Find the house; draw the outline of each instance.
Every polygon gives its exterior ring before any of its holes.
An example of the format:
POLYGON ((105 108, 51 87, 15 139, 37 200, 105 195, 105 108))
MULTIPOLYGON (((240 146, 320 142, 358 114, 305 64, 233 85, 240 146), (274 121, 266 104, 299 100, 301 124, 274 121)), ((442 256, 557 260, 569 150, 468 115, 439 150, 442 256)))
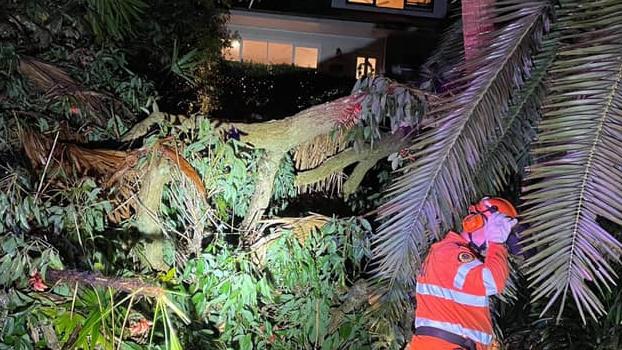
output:
POLYGON ((286 64, 315 69, 321 72, 339 76, 360 77, 369 74, 383 73, 394 76, 408 78, 434 44, 446 14, 447 0, 340 0, 312 1, 262 0, 249 7, 238 7, 231 10, 228 28, 234 35, 231 46, 222 52, 227 60, 250 62, 265 64, 286 64))

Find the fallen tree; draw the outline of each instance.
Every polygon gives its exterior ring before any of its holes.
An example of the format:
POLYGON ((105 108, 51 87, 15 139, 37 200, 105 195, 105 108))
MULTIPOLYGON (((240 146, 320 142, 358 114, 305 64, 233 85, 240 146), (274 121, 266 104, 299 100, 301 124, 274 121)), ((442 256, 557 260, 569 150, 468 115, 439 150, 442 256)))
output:
MULTIPOLYGON (((230 122, 213 120, 216 130, 224 137, 233 137, 261 152, 254 177, 255 183, 249 206, 241 225, 244 240, 250 245, 260 237, 255 225, 261 220, 273 197, 275 177, 284 158, 291 155, 295 163, 295 184, 299 192, 326 191, 348 196, 355 192, 370 169, 391 154, 399 154, 421 125, 427 102, 432 96, 381 77, 371 77, 359 82, 351 95, 326 103, 314 106, 284 119, 255 123, 230 122), (351 166, 353 170, 347 176, 343 170, 351 166)), ((93 149, 74 143, 85 139, 64 129, 57 150, 49 137, 34 136, 30 131, 22 134, 26 152, 36 168, 44 168, 49 151, 58 165, 63 158, 65 169, 74 168, 84 173, 93 172, 104 178, 102 182, 108 189, 116 185, 115 210, 108 216, 116 223, 135 214, 135 224, 147 240, 145 256, 149 266, 158 270, 164 270, 168 267, 163 255, 166 242, 161 224, 158 219, 164 186, 172 181, 171 169, 179 169, 194 185, 201 197, 205 197, 205 189, 201 178, 187 161, 174 149, 178 147, 175 137, 158 141, 151 149, 143 147, 126 151, 93 149), (140 159, 148 159, 148 165, 137 167, 140 159)), ((28 58, 20 62, 20 70, 39 89, 58 98, 69 92, 85 97, 77 100, 80 106, 88 106, 89 113, 95 113, 103 105, 99 100, 109 95, 86 92, 61 69, 34 59, 28 58), (60 86, 62 91, 58 92, 53 88, 60 86)), ((155 127, 168 123, 188 132, 197 129, 196 117, 160 112, 154 104, 154 111, 118 138, 120 142, 131 145, 142 139, 155 127)), ((194 246, 199 246, 200 237, 194 235, 194 246)))

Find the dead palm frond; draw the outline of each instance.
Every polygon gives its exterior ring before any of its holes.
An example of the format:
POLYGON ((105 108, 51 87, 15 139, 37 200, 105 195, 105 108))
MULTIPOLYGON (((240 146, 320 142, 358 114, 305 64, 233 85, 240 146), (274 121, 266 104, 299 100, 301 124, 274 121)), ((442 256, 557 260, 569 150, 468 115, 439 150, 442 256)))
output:
POLYGON ((265 231, 272 227, 277 227, 271 234, 263 236, 251 245, 251 250, 260 264, 262 264, 268 250, 271 245, 278 240, 286 230, 292 231, 297 240, 302 244, 315 232, 322 229, 332 218, 320 214, 312 213, 305 217, 294 217, 276 218, 268 220, 263 220, 260 231, 265 231))
POLYGON ((611 262, 620 262, 621 244, 596 221, 601 217, 622 225, 622 157, 620 152, 622 146, 622 5, 616 0, 591 1, 569 0, 562 3, 556 28, 560 37, 560 44, 554 63, 551 68, 549 93, 543 108, 543 121, 539 124, 538 143, 533 153, 537 163, 529 168, 529 175, 524 188, 524 197, 528 210, 524 213, 525 221, 532 225, 526 233, 529 247, 541 250, 527 262, 529 283, 534 289, 533 300, 548 299, 543 312, 554 306, 558 307, 558 319, 569 297, 573 298, 584 321, 587 315, 596 318, 607 313, 601 301, 603 292, 609 291, 617 276, 611 262))
POLYGON ((155 155, 169 161, 191 184, 200 197, 204 197, 206 193, 202 180, 188 161, 176 152, 160 142, 150 149, 143 148, 139 149, 124 151, 105 149, 93 149, 62 140, 54 144, 54 140, 31 130, 26 129, 21 132, 20 136, 26 155, 35 170, 41 170, 49 164, 52 170, 59 174, 72 177, 91 176, 97 179, 104 189, 111 190, 109 198, 116 207, 108 216, 114 223, 129 218, 137 209, 136 195, 139 190, 139 181, 145 170, 139 160, 150 155, 155 155))
POLYGON ((47 97, 54 101, 58 100, 67 99, 71 104, 75 106, 73 113, 87 115, 100 126, 106 126, 111 109, 116 111, 127 118, 131 118, 132 114, 122 103, 109 93, 100 92, 89 90, 74 80, 63 70, 55 66, 30 57, 22 57, 19 62, 18 68, 20 73, 24 76, 39 90, 46 94, 47 97))
POLYGON ((531 65, 527 64, 539 46, 547 21, 548 2, 542 1, 529 1, 508 0, 498 2, 496 9, 489 19, 498 29, 484 35, 489 45, 480 49, 477 58, 467 62, 459 68, 466 75, 453 83, 453 90, 432 109, 430 114, 436 117, 437 127, 426 132, 416 139, 413 148, 416 160, 404 168, 404 174, 397 180, 388 193, 389 201, 380 208, 380 218, 385 220, 374 238, 374 252, 376 263, 373 271, 378 282, 389 287, 412 287, 422 258, 431 242, 457 223, 463 211, 476 195, 473 184, 482 180, 474 178, 476 169, 488 150, 488 143, 502 137, 503 117, 509 108, 511 98, 515 91, 524 85, 524 78, 530 73, 531 65))

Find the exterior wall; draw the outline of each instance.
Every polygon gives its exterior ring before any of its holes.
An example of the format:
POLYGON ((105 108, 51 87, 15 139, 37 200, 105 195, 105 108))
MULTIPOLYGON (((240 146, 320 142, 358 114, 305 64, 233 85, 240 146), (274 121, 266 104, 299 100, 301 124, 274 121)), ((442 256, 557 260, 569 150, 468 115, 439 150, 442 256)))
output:
POLYGON ((337 75, 355 76, 356 66, 356 56, 362 56, 377 58, 376 67, 377 73, 384 73, 384 59, 386 39, 391 31, 377 29, 373 23, 367 23, 317 18, 300 17, 249 11, 232 10, 228 27, 231 32, 239 34, 242 40, 258 40, 281 43, 285 43, 318 49, 318 70, 337 75))

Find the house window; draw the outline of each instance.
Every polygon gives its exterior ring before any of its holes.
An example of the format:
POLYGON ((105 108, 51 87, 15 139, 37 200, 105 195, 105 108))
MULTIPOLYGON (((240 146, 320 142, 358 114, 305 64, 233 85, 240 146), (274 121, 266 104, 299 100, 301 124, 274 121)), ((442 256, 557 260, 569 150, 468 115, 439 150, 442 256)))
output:
POLYGON ((272 64, 292 64, 293 58, 293 45, 287 44, 268 42, 268 61, 272 64))
POLYGON ((399 9, 403 9, 405 4, 405 0, 376 0, 376 6, 379 7, 390 8, 399 9))
POLYGON ((382 8, 399 9, 403 9, 409 6, 428 6, 432 4, 432 0, 347 0, 347 2, 353 4, 357 4, 370 5, 382 8))
POLYGON ((268 62, 268 41, 244 40, 242 44, 242 59, 249 62, 267 64, 268 62))
POLYGON ((356 78, 359 79, 369 75, 374 75, 376 72, 376 58, 368 57, 364 57, 358 56, 356 64, 356 78))
POLYGON ((318 49, 316 48, 302 47, 296 46, 295 51, 295 65, 300 67, 313 68, 317 68, 318 58, 318 49))
POLYGON ((290 43, 283 43, 255 40, 241 40, 243 41, 233 40, 230 47, 223 48, 222 53, 224 59, 232 61, 241 61, 265 64, 293 64, 300 67, 311 68, 317 68, 318 62, 319 52, 318 48, 296 46, 290 43))

